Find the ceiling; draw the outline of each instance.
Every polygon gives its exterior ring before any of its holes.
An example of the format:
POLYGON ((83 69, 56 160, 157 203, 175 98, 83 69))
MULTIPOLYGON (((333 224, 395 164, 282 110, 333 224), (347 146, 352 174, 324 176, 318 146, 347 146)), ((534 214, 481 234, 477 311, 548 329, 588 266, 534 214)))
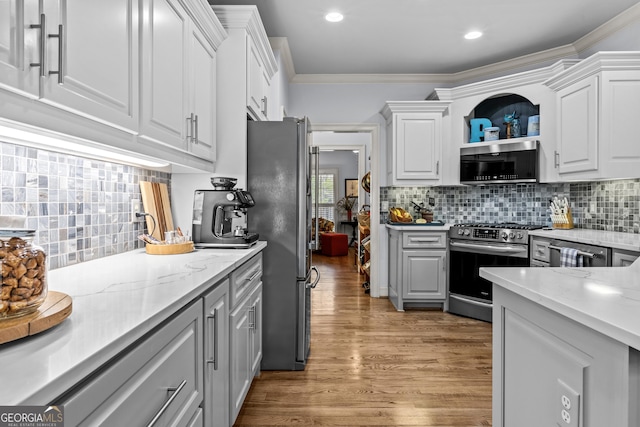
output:
POLYGON ((287 37, 296 74, 445 74, 456 73, 571 44, 639 2, 635 0, 509 0, 252 0, 209 0, 210 4, 257 4, 268 37, 287 37), (330 23, 324 20, 324 14, 338 9, 345 17, 341 23, 330 23), (485 36, 475 40, 464 40, 463 35, 471 30, 481 30, 485 36))

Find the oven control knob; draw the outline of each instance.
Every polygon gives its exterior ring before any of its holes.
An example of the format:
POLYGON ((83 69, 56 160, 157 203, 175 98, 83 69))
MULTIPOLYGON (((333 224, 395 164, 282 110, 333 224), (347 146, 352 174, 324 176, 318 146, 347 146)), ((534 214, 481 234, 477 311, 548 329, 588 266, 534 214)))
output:
POLYGON ((457 234, 459 235, 463 235, 464 231, 463 229, 458 229, 457 234))
POLYGON ((510 232, 509 234, 509 238, 512 239, 514 239, 515 235, 513 232, 510 232))
POLYGON ((466 229, 464 231, 464 235, 467 236, 471 235, 470 234, 470 230, 466 229))
POLYGON ((503 240, 507 240, 509 236, 507 232, 503 232, 501 235, 501 236, 503 240))
POLYGON ((517 239, 523 239, 523 234, 520 232, 518 232, 516 236, 517 239))

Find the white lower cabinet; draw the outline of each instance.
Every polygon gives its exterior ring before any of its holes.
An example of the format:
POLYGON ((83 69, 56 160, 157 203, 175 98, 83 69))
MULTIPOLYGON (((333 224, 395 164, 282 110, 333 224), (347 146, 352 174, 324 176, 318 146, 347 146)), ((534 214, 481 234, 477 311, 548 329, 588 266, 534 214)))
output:
POLYGON ((204 346, 204 415, 205 425, 209 427, 225 427, 229 425, 229 325, 229 278, 225 280, 204 296, 204 329, 205 333, 204 346))
POLYGON ((231 274, 231 300, 233 301, 229 317, 230 361, 230 425, 234 423, 248 392, 254 376, 259 373, 262 356, 262 323, 261 319, 262 305, 262 260, 260 254, 231 274), (238 290, 242 290, 240 298, 234 298, 238 290))
POLYGON ((433 305, 442 306, 446 299, 446 290, 447 264, 446 259, 447 249, 446 232, 414 231, 402 231, 389 229, 389 298, 398 311, 403 311, 405 306, 418 305, 418 306, 433 305))
POLYGON ((61 403, 65 409, 65 426, 133 426, 152 425, 156 427, 198 425, 193 423, 203 399, 203 377, 202 373, 203 359, 203 311, 202 300, 197 300, 166 324, 136 346, 61 403))

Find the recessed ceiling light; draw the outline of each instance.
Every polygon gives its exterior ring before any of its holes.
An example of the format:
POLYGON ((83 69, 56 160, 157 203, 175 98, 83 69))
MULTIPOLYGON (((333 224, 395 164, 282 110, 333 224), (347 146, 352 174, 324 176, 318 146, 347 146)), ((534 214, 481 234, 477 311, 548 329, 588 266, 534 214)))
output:
POLYGON ((483 33, 479 31, 471 31, 464 35, 464 38, 469 40, 476 39, 482 36, 483 33))
POLYGON ((329 12, 325 17, 326 20, 330 22, 338 22, 342 21, 344 17, 343 16, 341 13, 337 12, 329 12))

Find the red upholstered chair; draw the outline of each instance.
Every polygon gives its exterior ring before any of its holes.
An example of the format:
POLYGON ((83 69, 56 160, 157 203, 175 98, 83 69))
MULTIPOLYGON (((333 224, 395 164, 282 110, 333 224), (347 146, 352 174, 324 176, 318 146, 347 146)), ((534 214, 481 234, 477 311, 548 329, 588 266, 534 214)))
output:
POLYGON ((348 254, 348 249, 349 237, 347 234, 330 232, 325 232, 320 234, 321 244, 321 254, 329 256, 343 256, 348 254))

